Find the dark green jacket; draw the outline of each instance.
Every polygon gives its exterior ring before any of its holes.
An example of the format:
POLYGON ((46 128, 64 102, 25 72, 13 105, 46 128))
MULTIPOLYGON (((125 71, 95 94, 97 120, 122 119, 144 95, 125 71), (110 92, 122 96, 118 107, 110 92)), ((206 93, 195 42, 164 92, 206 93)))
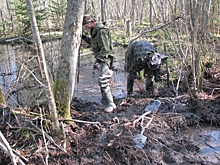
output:
POLYGON ((137 41, 132 43, 128 46, 128 47, 125 54, 125 63, 126 61, 125 69, 129 74, 129 79, 133 80, 132 81, 138 77, 138 73, 140 73, 140 71, 144 69, 146 72, 148 69, 148 73, 155 76, 155 80, 156 82, 161 80, 160 73, 160 67, 156 70, 151 70, 148 67, 147 63, 146 63, 149 59, 150 54, 154 53, 156 51, 153 46, 153 45, 146 41, 137 41))
POLYGON ((92 49, 95 55, 96 59, 107 63, 110 64, 111 61, 113 57, 111 54, 112 49, 112 45, 110 33, 109 28, 101 23, 97 23, 95 27, 91 29, 90 33, 91 37, 87 36, 82 39, 93 47, 92 48, 92 49))

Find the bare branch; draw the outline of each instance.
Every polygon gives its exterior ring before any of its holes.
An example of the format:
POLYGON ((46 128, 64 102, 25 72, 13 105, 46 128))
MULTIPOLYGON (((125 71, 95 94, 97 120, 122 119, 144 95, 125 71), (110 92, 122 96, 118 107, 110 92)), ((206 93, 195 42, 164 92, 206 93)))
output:
POLYGON ((0 138, 1 142, 0 143, 0 147, 3 151, 9 155, 13 165, 17 165, 17 162, 22 165, 26 165, 25 164, 18 156, 14 154, 12 149, 8 142, 5 138, 1 131, 0 132, 0 138), (4 143, 1 143, 2 142, 4 143))
POLYGON ((145 30, 147 29, 145 28, 135 36, 131 38, 130 39, 129 43, 131 43, 135 40, 139 38, 146 33, 148 33, 156 30, 168 25, 172 23, 182 17, 179 16, 177 17, 175 17, 174 20, 171 21, 161 25, 156 26, 153 28, 149 30, 145 30))

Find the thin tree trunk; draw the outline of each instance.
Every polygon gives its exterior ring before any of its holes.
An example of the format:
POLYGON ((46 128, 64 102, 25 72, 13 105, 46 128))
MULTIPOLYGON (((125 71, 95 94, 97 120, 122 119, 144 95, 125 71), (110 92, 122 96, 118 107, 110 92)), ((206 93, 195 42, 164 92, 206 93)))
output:
POLYGON ((139 24, 141 25, 143 21, 143 16, 145 4, 145 0, 143 0, 139 3, 141 4, 140 8, 139 19, 139 24))
POLYGON ((149 18, 150 24, 150 28, 153 28, 153 7, 152 0, 149 1, 150 5, 150 13, 149 18))
POLYGON ((165 22, 165 1, 164 0, 160 0, 161 10, 160 8, 161 11, 162 21, 165 22))
POLYGON ((131 14, 130 18, 131 20, 132 28, 134 28, 135 24, 135 0, 131 0, 132 5, 131 10, 131 14))
POLYGON ((205 6, 203 10, 204 10, 203 14, 204 12, 203 17, 203 27, 202 25, 203 29, 203 32, 206 33, 208 29, 209 17, 211 4, 211 0, 206 0, 206 3, 204 4, 205 6))
POLYGON ((12 29, 13 33, 14 31, 14 23, 12 14, 10 8, 8 0, 6 0, 6 2, 8 13, 10 17, 12 29))
POLYGON ((49 76, 45 59, 44 52, 41 40, 39 33, 38 27, 37 24, 34 10, 33 5, 31 0, 26 0, 28 11, 29 16, 32 29, 33 38, 34 38, 37 50, 41 58, 43 65, 45 75, 47 84, 46 91, 46 92, 48 99, 49 110, 50 112, 52 123, 52 128, 55 134, 60 132, 61 128, 60 130, 59 123, 56 108, 54 97, 52 90, 50 81, 49 76))
POLYGON ((127 16, 127 0, 124 0, 124 11, 123 15, 124 15, 123 20, 124 26, 126 30, 126 22, 127 18, 126 20, 127 16))
POLYGON ((211 52, 207 49, 209 49, 207 45, 207 36, 208 32, 209 18, 210 10, 211 0, 206 0, 203 2, 202 9, 201 13, 203 13, 202 21, 201 38, 199 40, 200 53, 201 51, 205 57, 208 57, 204 60, 203 58, 203 62, 200 62, 199 60, 200 68, 200 75, 198 79, 199 83, 198 84, 199 91, 202 91, 203 85, 204 68, 206 66, 204 66, 206 62, 209 58, 209 53, 207 52, 211 52))
MULTIPOLYGON (((5 21, 3 15, 3 13, 0 9, 0 16, 2 24, 2 27, 4 35, 6 35, 6 29, 5 26, 6 28, 4 21, 5 21)), ((0 33, 1 35, 1 31, 0 33)))
POLYGON ((198 90, 199 83, 198 79, 200 74, 200 67, 199 63, 200 59, 200 56, 197 50, 198 50, 197 44, 197 40, 198 36, 197 37, 198 31, 198 22, 199 6, 199 2, 196 1, 198 0, 191 0, 190 2, 191 18, 191 22, 192 30, 191 34, 192 50, 192 71, 193 75, 194 91, 193 93, 196 98, 197 92, 197 88, 198 90))
POLYGON ((106 21, 105 14, 106 16, 105 9, 105 0, 101 0, 101 21, 104 22, 106 21))

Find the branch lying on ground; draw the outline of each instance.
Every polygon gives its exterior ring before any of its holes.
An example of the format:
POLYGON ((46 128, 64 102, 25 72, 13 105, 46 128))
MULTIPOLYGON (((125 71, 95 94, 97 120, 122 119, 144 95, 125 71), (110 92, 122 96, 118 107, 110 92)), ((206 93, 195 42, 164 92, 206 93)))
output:
POLYGON ((56 143, 51 136, 50 136, 43 130, 37 127, 33 122, 29 121, 32 126, 34 126, 42 135, 44 132, 45 137, 51 142, 53 143, 51 144, 53 144, 61 150, 65 152, 67 152, 64 148, 57 144, 56 143))
POLYGON ((13 150, 5 138, 1 131, 0 132, 0 142, 1 140, 0 145, 0 147, 5 153, 9 155, 13 165, 17 165, 17 161, 18 163, 18 164, 22 165, 26 165, 25 164, 18 156, 13 153, 13 150))
POLYGON ((131 43, 135 40, 142 36, 143 34, 151 32, 161 28, 168 25, 172 23, 182 17, 178 16, 176 17, 171 21, 161 25, 159 25, 149 30, 145 30, 147 29, 145 28, 135 36, 130 38, 129 43, 131 43))
POLYGON ((100 122, 93 122, 80 120, 74 119, 65 118, 62 118, 58 120, 61 121, 70 121, 82 123, 93 124, 100 124, 100 122))
MULTIPOLYGON (((25 108, 21 109, 23 108, 19 108, 15 109, 9 107, 5 107, 4 109, 0 107, 0 110, 9 111, 13 113, 15 115, 22 116, 26 118, 28 117, 37 120, 35 119, 40 118, 40 114, 32 112, 29 112, 29 109, 25 108)), ((45 116, 48 114, 43 115, 45 116)))

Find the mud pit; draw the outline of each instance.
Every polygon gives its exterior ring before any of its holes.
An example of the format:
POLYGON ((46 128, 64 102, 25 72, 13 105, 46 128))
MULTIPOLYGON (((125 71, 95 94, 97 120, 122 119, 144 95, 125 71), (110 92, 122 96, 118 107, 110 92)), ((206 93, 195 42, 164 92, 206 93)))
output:
MULTIPOLYGON (((141 133, 140 122, 133 126, 133 121, 143 114, 145 106, 154 99, 149 97, 149 95, 138 95, 134 97, 130 97, 125 99, 117 99, 117 110, 109 115, 105 113, 93 104, 89 103, 75 102, 73 106, 79 113, 77 118, 81 120, 92 121, 97 121, 101 123, 96 125, 86 124, 80 124, 80 128, 76 128, 81 130, 82 128, 86 130, 83 134, 78 145, 83 144, 77 149, 81 164, 185 164, 218 164, 219 158, 220 158, 217 152, 215 155, 215 161, 213 162, 202 157, 198 154, 199 148, 193 143, 194 142, 182 133, 186 131, 190 131, 193 125, 199 128, 204 124, 199 121, 204 120, 202 121, 210 122, 206 119, 215 116, 216 118, 213 124, 216 125, 219 119, 219 114, 212 114, 207 108, 192 111, 192 109, 189 96, 183 95, 176 100, 171 96, 167 95, 168 91, 162 91, 167 93, 158 98, 162 103, 157 113, 153 115, 153 120, 149 127, 144 131, 144 135, 147 137, 146 144, 143 149, 137 148, 135 146, 134 140, 134 135, 141 133), (174 102, 176 102, 177 109, 173 111, 174 102), (75 108, 79 105, 78 104, 84 105, 81 107, 75 108)), ((219 98, 216 98, 212 104, 216 106, 219 104, 219 98)), ((210 102, 203 102, 204 105, 210 104, 210 102)))
MULTIPOLYGON (((65 142, 67 152, 63 151, 49 141, 47 141, 47 152, 43 140, 42 135, 30 129, 29 136, 24 137, 24 132, 21 131, 20 127, 33 128, 29 121, 30 117, 23 120, 18 116, 10 115, 10 122, 1 125, 1 129, 12 147, 18 151, 29 160, 26 164, 32 165, 34 164, 41 165, 45 164, 46 156, 48 156, 48 164, 51 165, 149 165, 185 165, 189 164, 198 165, 206 165, 219 164, 220 160, 220 155, 218 151, 213 152, 212 159, 207 158, 206 155, 199 154, 200 150, 195 138, 190 137, 188 132, 198 130, 204 126, 208 126, 219 130, 220 112, 220 97, 218 89, 212 94, 212 90, 208 90, 203 93, 199 94, 197 101, 193 100, 187 93, 180 93, 176 98, 172 88, 164 88, 160 89, 160 97, 156 98, 152 98, 150 90, 141 95, 137 90, 135 95, 128 97, 122 95, 126 92, 122 80, 115 79, 112 89, 114 90, 113 95, 118 97, 113 98, 118 108, 112 113, 105 113, 102 108, 98 104, 100 97, 98 87, 90 82, 84 90, 79 84, 84 82, 82 79, 91 76, 91 69, 85 72, 89 75, 82 74, 77 88, 77 93, 78 99, 73 99, 71 107, 71 112, 73 119, 76 119, 75 124, 67 125, 63 124, 63 127, 67 138, 55 139, 56 144, 61 145, 65 142), (161 104, 157 112, 153 115, 153 119, 149 126, 143 133, 146 138, 146 145, 142 148, 137 148, 133 137, 141 132, 140 122, 137 122, 134 126, 133 122, 144 113, 145 106, 155 99, 160 100, 161 104)), ((10 158, 0 150, 1 154, 0 159, 0 164, 10 164, 10 158)), ((122 62, 115 74, 125 74, 120 68, 123 64, 122 62)), ((8 120, 7 115, 1 117, 1 122, 8 120)), ((39 126, 39 121, 31 119, 32 122, 39 126)), ((86 70, 82 68, 81 73, 86 70)), ((145 119, 143 124, 147 124, 145 119)))

